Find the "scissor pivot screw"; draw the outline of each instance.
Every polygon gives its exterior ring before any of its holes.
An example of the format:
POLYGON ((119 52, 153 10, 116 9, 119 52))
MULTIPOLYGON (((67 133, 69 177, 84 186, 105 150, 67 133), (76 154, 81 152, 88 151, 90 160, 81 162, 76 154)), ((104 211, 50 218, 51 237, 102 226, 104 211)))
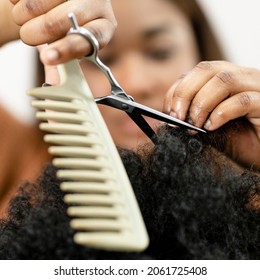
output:
POLYGON ((128 110, 129 108, 130 107, 126 104, 122 104, 121 108, 124 110, 128 110))

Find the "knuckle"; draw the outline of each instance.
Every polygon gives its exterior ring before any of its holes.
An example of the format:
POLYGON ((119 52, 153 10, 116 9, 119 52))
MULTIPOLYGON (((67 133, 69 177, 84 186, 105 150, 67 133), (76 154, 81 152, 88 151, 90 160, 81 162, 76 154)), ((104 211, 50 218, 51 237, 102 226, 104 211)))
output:
POLYGON ((193 101, 192 106, 192 110, 194 117, 197 116, 198 118, 203 117, 204 119, 204 116, 209 114, 211 111, 211 109, 206 106, 205 102, 201 101, 193 101))
POLYGON ((233 74, 229 71, 222 71, 218 73, 217 73, 215 77, 222 83, 232 85, 234 84, 234 78, 233 74))
POLYGON ((105 19, 102 20, 102 25, 93 25, 95 24, 88 25, 87 29, 94 35, 97 40, 98 40, 100 49, 101 49, 108 44, 108 43, 112 37, 112 35, 116 29, 117 22, 113 23, 112 21, 105 19))
POLYGON ((42 8, 41 1, 27 0, 25 3, 25 8, 28 14, 32 15, 33 16, 41 14, 43 10, 42 8))
POLYGON ((204 102, 202 101, 193 101, 193 104, 192 104, 194 108, 194 112, 198 113, 196 112, 202 112, 200 111, 204 110, 204 102))
POLYGON ((63 21, 58 19, 59 18, 54 19, 48 16, 48 14, 45 14, 45 16, 43 26, 43 32, 51 37, 56 37, 58 33, 60 36, 65 34, 65 32, 63 32, 64 26, 63 21))
POLYGON ((174 98, 179 99, 177 100, 182 100, 186 99, 190 101, 191 99, 192 101, 192 96, 190 96, 187 92, 185 83, 182 83, 182 80, 185 76, 185 74, 176 81, 180 81, 180 82, 177 86, 172 93, 174 98))
POLYGON ((193 124, 193 125, 200 126, 204 123, 206 119, 208 114, 204 112, 197 112, 195 109, 194 111, 190 111, 189 116, 189 122, 193 124))
POLYGON ((173 93, 173 97, 179 100, 183 100, 183 99, 187 98, 184 94, 184 93, 181 87, 178 88, 178 86, 175 90, 174 95, 173 93))
POLYGON ((180 75, 178 79, 179 80, 183 80, 187 75, 188 74, 184 73, 180 75))
POLYGON ((192 117, 192 119, 196 120, 196 124, 201 124, 205 121, 207 117, 211 112, 212 111, 208 104, 207 103, 205 99, 196 100, 196 97, 195 100, 193 100, 190 110, 190 114, 192 117))
POLYGON ((92 27, 91 30, 91 32, 95 37, 98 41, 101 49, 105 44, 106 40, 106 36, 107 35, 103 34, 102 30, 101 30, 98 28, 96 28, 92 27))
POLYGON ((243 106, 249 106, 252 102, 252 101, 249 94, 245 92, 238 95, 238 100, 239 104, 241 104, 243 106))
POLYGON ((204 70, 212 70, 214 67, 214 63, 210 61, 201 61, 203 62, 199 62, 195 67, 195 69, 204 70))
POLYGON ((25 2, 25 6, 28 11, 32 11, 33 12, 35 10, 37 10, 39 5, 38 6, 38 2, 32 0, 28 0, 25 2))

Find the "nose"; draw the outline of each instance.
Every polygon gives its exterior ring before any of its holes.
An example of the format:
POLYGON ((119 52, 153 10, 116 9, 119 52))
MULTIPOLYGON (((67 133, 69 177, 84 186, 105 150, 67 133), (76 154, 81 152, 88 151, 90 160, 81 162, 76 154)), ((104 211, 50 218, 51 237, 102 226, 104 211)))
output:
POLYGON ((147 65, 143 59, 138 54, 132 53, 124 56, 116 66, 112 70, 116 78, 125 91, 130 95, 137 101, 141 103, 145 103, 149 99, 156 89, 155 90, 156 84, 156 80, 153 76, 152 71, 147 65))

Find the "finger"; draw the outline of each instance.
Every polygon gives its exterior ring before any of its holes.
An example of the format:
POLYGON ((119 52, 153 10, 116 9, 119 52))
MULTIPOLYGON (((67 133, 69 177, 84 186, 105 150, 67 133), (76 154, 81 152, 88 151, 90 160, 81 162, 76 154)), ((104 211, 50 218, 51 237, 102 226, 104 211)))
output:
POLYGON ((112 9, 108 1, 95 1, 96 5, 94 5, 91 1, 73 0, 56 7, 47 13, 32 19, 24 24, 21 28, 20 34, 22 39, 26 44, 33 45, 37 45, 52 42, 61 38, 65 36, 68 31, 71 27, 71 23, 67 15, 71 12, 74 13, 79 25, 85 27, 92 21, 99 19, 104 19, 108 23, 107 28, 103 30, 101 26, 100 30, 97 26, 94 29, 96 33, 95 35, 99 34, 98 38, 103 36, 99 35, 105 30, 109 35, 114 32, 116 24, 112 9), (109 32, 109 29, 113 30, 109 32), (105 6, 105 2, 107 5, 105 6), (85 12, 90 11, 92 12, 85 12))
POLYGON ((194 97, 204 84, 214 76, 217 70, 216 69, 215 62, 201 62, 193 68, 182 80, 175 89, 174 93, 172 95, 172 101, 171 105, 172 109, 177 115, 180 120, 185 120, 190 106, 192 101, 194 97))
POLYGON ((21 25, 30 20, 31 19, 44 14, 55 7, 67 1, 65 0, 35 0, 26 0, 14 1, 15 0, 11 1, 15 5, 13 9, 13 16, 16 23, 16 24, 21 25))
MULTIPOLYGON (((46 48, 42 51, 40 56, 41 60, 44 64, 53 65, 63 63, 71 59, 75 58, 79 58, 89 54, 92 52, 92 46, 90 42, 84 37, 79 35, 70 35, 63 38, 51 44, 46 48)), ((111 26, 109 21, 105 19, 99 19, 86 24, 85 26, 97 39, 99 42, 100 48, 104 47, 109 41, 113 34, 114 30, 114 26, 111 26)))
POLYGON ((225 100, 221 103, 213 110, 208 119, 204 127, 208 130, 214 130, 220 127, 231 120, 233 120, 245 116, 248 118, 260 118, 260 92, 248 91, 250 92, 242 92, 231 97, 225 100))
MULTIPOLYGON (((45 63, 44 67, 45 79, 45 83, 52 85, 58 85, 60 81, 58 71, 56 66, 52 65, 46 65, 45 63)), ((39 45, 41 46, 37 46, 37 48, 40 54, 49 46, 46 45, 39 45)))
POLYGON ((182 76, 177 80, 176 80, 174 84, 171 87, 166 94, 164 99, 162 111, 167 114, 171 114, 173 117, 177 117, 177 114, 173 111, 172 106, 172 102, 174 93, 176 88, 182 80, 184 76, 182 76))
MULTIPOLYGON (((95 18, 95 14, 94 14, 86 19, 81 10, 77 10, 73 7, 68 6, 71 2, 67 2, 53 9, 48 12, 33 18, 27 22, 22 25, 20 32, 21 39, 27 44, 32 45, 38 45, 52 42, 65 36, 71 27, 71 23, 68 17, 68 14, 72 9, 80 26, 86 23, 85 20, 92 20, 95 18)), ((79 3, 79 9, 83 9, 85 6, 79 3)), ((85 1, 81 1, 82 3, 85 1)))
POLYGON ((208 116, 214 109, 220 103, 227 98, 232 95, 233 92, 236 92, 238 86, 240 75, 234 75, 232 72, 224 71, 218 73, 212 78, 201 88, 192 101, 189 110, 189 114, 188 118, 195 126, 202 127, 208 116))
POLYGON ((256 90, 260 89, 260 84, 254 81, 259 81, 259 77, 257 77, 256 74, 259 76, 259 71, 255 72, 255 69, 243 68, 237 66, 231 65, 225 68, 230 70, 220 71, 205 84, 196 95, 192 101, 189 110, 189 114, 188 118, 194 126, 202 127, 209 115, 221 102, 234 94, 246 91, 256 90))
POLYGON ((13 4, 15 4, 21 0, 8 0, 13 4))
POLYGON ((56 66, 52 65, 53 66, 46 65, 44 66, 45 72, 45 81, 47 84, 54 85, 58 85, 60 81, 58 71, 56 66))
POLYGON ((70 35, 47 46, 40 54, 40 58, 43 64, 48 65, 55 65, 66 62, 67 61, 73 58, 77 58, 84 55, 86 53, 90 53, 91 51, 91 46, 89 42, 81 36, 77 35, 70 35))

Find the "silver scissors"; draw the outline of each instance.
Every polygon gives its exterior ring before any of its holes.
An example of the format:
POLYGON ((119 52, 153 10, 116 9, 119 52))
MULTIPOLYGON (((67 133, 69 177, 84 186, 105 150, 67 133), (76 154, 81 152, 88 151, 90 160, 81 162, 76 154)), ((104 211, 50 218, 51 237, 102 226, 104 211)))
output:
POLYGON ((98 104, 103 104, 108 106, 113 107, 126 112, 128 115, 139 127, 153 142, 156 142, 156 134, 144 118, 143 115, 162 121, 166 123, 187 128, 193 130, 206 133, 206 131, 200 128, 194 126, 190 124, 151 108, 143 105, 134 101, 132 97, 126 93, 116 80, 113 75, 110 69, 106 65, 102 63, 98 56, 99 44, 96 38, 91 32, 84 28, 79 26, 74 13, 69 13, 68 16, 71 22, 72 26, 66 35, 76 34, 80 35, 87 39, 92 45, 93 50, 91 54, 85 57, 90 61, 94 63, 104 73, 108 80, 111 86, 111 94, 106 96, 95 98, 95 102, 98 104))

